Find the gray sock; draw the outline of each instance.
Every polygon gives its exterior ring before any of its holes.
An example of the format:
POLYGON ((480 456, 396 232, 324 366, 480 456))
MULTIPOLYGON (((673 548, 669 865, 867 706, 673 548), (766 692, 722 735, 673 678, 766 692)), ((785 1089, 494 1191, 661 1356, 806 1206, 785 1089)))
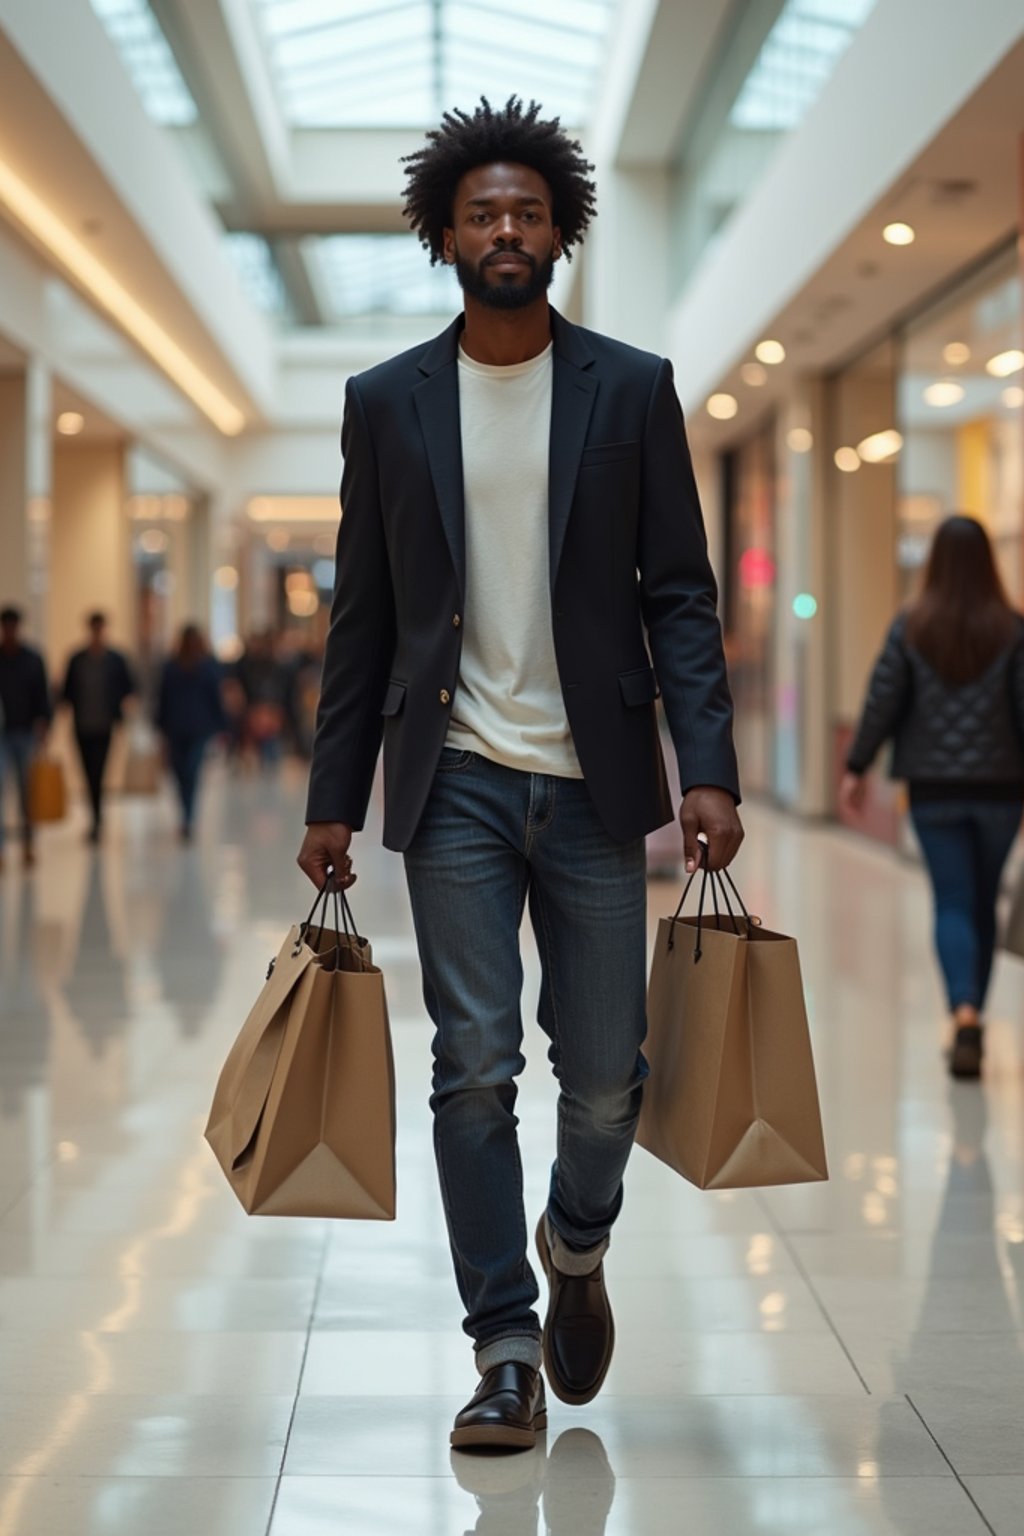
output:
POLYGON ((540 1369, 542 1361, 541 1339, 533 1334, 506 1336, 487 1343, 476 1352, 476 1365, 481 1376, 497 1365, 510 1361, 523 1363, 536 1370, 540 1369))
POLYGON ((552 1261, 557 1269, 563 1274, 573 1276, 582 1276, 592 1273, 602 1261, 609 1247, 610 1239, 607 1237, 593 1249, 583 1252, 571 1249, 552 1226, 547 1214, 544 1215, 545 1228, 552 1261))

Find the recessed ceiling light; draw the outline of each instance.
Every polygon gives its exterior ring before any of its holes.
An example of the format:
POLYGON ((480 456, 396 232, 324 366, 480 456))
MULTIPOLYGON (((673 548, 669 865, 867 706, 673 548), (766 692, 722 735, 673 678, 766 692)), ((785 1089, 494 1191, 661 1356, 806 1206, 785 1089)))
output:
POLYGON ((896 458, 903 447, 903 436, 894 429, 887 429, 870 435, 857 445, 857 451, 862 461, 869 464, 881 464, 896 458))
POLYGON ((955 381, 949 380, 940 380, 926 387, 923 392, 923 400, 930 406, 937 408, 946 408, 956 404, 963 400, 965 393, 964 387, 955 381))
POLYGON ((83 415, 75 411, 67 411, 59 414, 56 423, 56 429, 60 434, 70 436, 78 435, 83 430, 85 423, 83 415))
POLYGON ((267 531, 266 542, 269 548, 276 552, 282 552, 288 549, 290 542, 290 537, 286 530, 279 528, 273 528, 267 531))
POLYGON ((162 553, 167 550, 169 542, 167 534, 158 529, 146 529, 139 535, 138 542, 140 548, 146 553, 154 555, 162 553))
POLYGON ((986 370, 991 376, 999 378, 1007 377, 1024 368, 1024 351, 1017 349, 1011 349, 996 355, 989 359, 986 365, 986 370))
POLYGON ((1010 386, 1002 391, 1001 398, 1003 405, 1011 409, 1016 409, 1024 405, 1024 387, 1018 386, 1010 386))
POLYGON ((854 473, 861 467, 861 458, 856 449, 850 446, 843 446, 836 450, 834 457, 835 464, 843 473, 854 473))
POLYGON ((894 222, 886 226, 883 231, 883 237, 886 242, 894 246, 906 246, 912 244, 916 238, 916 231, 909 225, 902 222, 894 222))
POLYGON ((221 565, 214 573, 214 584, 221 590, 229 591, 237 589, 239 582, 239 571, 231 565, 221 565))
POLYGON ((761 363, 771 366, 779 365, 785 360, 786 354, 785 348, 780 341, 772 339, 764 339, 755 347, 755 355, 761 363))
POLYGON ((738 414, 738 403, 735 397, 726 393, 718 393, 711 396, 707 402, 706 408, 709 415, 718 420, 730 420, 738 414))
POLYGON ((766 369, 758 362, 748 362, 742 366, 740 372, 742 381, 748 386, 757 388, 762 386, 766 383, 767 377, 766 369))
POLYGON ((794 427, 787 433, 787 444, 791 451, 801 454, 809 453, 813 447, 813 435, 810 430, 804 427, 794 427))
POLYGON ((970 360, 971 350, 969 346, 961 342, 953 342, 944 347, 942 356, 945 363, 952 367, 961 366, 970 360))

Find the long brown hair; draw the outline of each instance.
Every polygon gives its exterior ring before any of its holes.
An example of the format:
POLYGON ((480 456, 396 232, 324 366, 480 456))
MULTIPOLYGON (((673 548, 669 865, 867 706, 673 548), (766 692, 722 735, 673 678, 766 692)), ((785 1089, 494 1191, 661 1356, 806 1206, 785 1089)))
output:
POLYGON ((995 563, 991 542, 983 526, 973 517, 953 514, 942 523, 935 535, 926 570, 924 589, 907 614, 906 638, 949 686, 961 686, 977 679, 1014 640, 1020 629, 1017 613, 1010 605, 995 563))

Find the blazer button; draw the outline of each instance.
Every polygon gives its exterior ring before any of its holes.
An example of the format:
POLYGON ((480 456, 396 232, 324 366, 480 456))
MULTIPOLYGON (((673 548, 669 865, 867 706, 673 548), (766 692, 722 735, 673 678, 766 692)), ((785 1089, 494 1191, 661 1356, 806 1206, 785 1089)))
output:
POLYGON ((442 705, 447 705, 450 701, 450 692, 446 689, 441 689, 440 691, 439 698, 442 705))
POLYGON ((461 617, 457 612, 453 617, 452 621, 453 627, 458 628, 461 624, 461 617))

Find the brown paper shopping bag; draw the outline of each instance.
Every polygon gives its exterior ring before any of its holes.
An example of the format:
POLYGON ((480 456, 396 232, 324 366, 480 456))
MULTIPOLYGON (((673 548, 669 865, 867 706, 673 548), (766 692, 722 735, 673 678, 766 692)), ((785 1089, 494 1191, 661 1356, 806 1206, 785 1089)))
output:
POLYGON ((314 924, 318 905, 328 899, 326 887, 306 922, 292 929, 272 965, 265 985, 221 1069, 205 1134, 244 1209, 253 1214, 376 1219, 395 1218, 395 1123, 393 1059, 382 973, 373 963, 369 943, 358 937, 344 896, 334 929, 314 924))
POLYGON ((63 768, 59 760, 47 755, 39 755, 32 760, 29 771, 29 820, 34 824, 62 821, 66 813, 67 796, 63 768))
POLYGON ((681 918, 682 900, 675 916, 660 920, 648 991, 648 1035, 644 1049, 650 1066, 637 1136, 638 1143, 700 1188, 734 1188, 816 1181, 828 1178, 816 1084, 796 942, 783 934, 768 931, 747 915, 730 881, 741 911, 732 913, 725 884, 704 873, 698 918, 681 918), (709 879, 717 908, 712 916, 703 912, 709 879), (720 891, 726 910, 717 906, 720 891))

